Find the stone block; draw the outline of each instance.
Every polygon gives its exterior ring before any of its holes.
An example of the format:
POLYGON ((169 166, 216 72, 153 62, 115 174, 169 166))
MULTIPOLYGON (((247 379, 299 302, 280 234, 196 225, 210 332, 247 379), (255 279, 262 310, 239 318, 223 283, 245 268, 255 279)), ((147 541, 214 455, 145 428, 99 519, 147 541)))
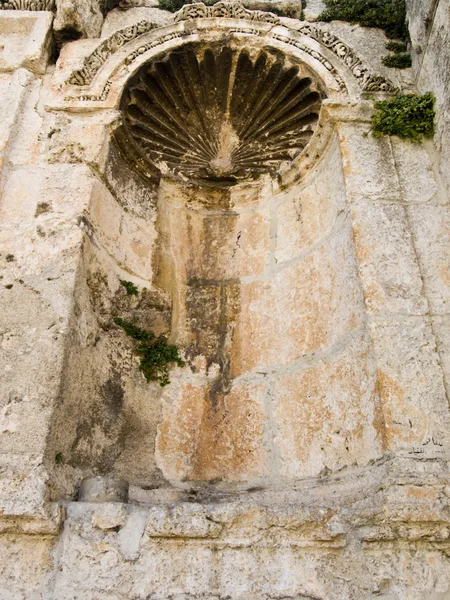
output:
POLYGON ((307 178, 303 186, 283 196, 276 212, 277 231, 276 236, 275 260, 279 263, 292 259, 321 241, 325 237, 330 234, 338 216, 343 211, 345 204, 345 188, 343 180, 339 149, 336 140, 333 140, 327 156, 326 163, 315 176, 307 178))
POLYGON ((168 481, 198 481, 206 480, 229 481, 249 481, 268 476, 270 471, 264 437, 266 416, 264 406, 265 386, 260 383, 235 382, 229 391, 221 391, 219 385, 221 381, 213 382, 208 386, 198 386, 188 382, 173 382, 163 396, 163 417, 158 429, 156 444, 156 462, 168 481))
POLYGON ((19 115, 27 93, 27 87, 33 79, 32 74, 28 71, 24 69, 19 69, 13 73, 0 73, 0 169, 4 166, 8 159, 8 150, 15 132, 17 131, 20 120, 19 115))
POLYGON ((49 60, 51 49, 51 28, 53 17, 52 12, 36 11, 22 11, 6 10, 0 12, 0 42, 2 49, 0 60, 0 72, 11 71, 23 67, 36 74, 40 75, 44 73, 49 60))
POLYGON ((54 536, 45 536, 8 534, 0 536, 0 551, 2 558, 0 566, 0 597, 4 600, 41 600, 47 596, 47 591, 51 576, 53 558, 52 553, 54 549, 55 540, 54 536))
POLYGON ((278 449, 280 474, 288 478, 311 477, 331 471, 336 471, 353 464, 363 465, 379 457, 382 451, 383 431, 383 422, 376 390, 376 369, 370 342, 367 336, 356 338, 341 351, 302 370, 273 377, 270 396, 273 403, 273 418, 276 425, 275 445, 278 449))
POLYGON ((437 185, 430 158, 427 149, 428 145, 423 144, 413 143, 409 140, 404 140, 396 136, 392 136, 391 141, 395 163, 400 184, 403 202, 425 202, 433 200, 437 195, 439 190, 437 185))
MULTIPOLYGON (((44 91, 42 79, 32 79, 23 90, 23 99, 18 113, 15 117, 15 127, 14 134, 11 138, 7 158, 8 164, 16 166, 21 165, 25 165, 29 166, 37 164, 42 158, 42 154, 45 147, 45 140, 42 134, 42 130, 44 119, 41 109, 41 95, 44 91)), ((2 98, 2 104, 5 99, 2 98)))
POLYGON ((94 230, 96 239, 116 261, 124 271, 148 281, 152 279, 154 265, 152 260, 152 256, 157 236, 157 232, 153 223, 125 212, 114 197, 102 183, 97 181, 94 187, 88 214, 88 219, 94 230))
POLYGON ((95 180, 87 166, 83 165, 50 165, 42 166, 20 167, 11 171, 4 186, 0 214, 3 222, 18 223, 22 224, 26 221, 34 223, 42 228, 40 238, 44 232, 48 225, 59 226, 71 221, 76 221, 76 217, 81 215, 89 200, 95 180))
POLYGON ((366 202, 354 203, 352 209, 353 231, 357 257, 364 293, 364 301, 370 313, 381 312, 407 314, 425 314, 428 310, 428 304, 424 295, 423 285, 407 217, 404 207, 397 204, 378 204, 366 202))
POLYGON ((59 163, 67 163, 71 164, 80 163, 88 164, 101 172, 103 171, 108 146, 111 123, 117 119, 117 111, 102 111, 93 115, 55 113, 46 115, 45 128, 43 135, 46 142, 46 151, 47 159, 50 164, 59 163))
POLYGON ((172 248, 166 250, 173 256, 174 268, 180 271, 180 276, 190 279, 224 280, 241 277, 252 276, 262 273, 268 264, 271 247, 271 217, 267 204, 270 197, 270 190, 263 184, 237 186, 229 191, 180 186, 169 181, 163 181, 159 201, 160 218, 159 223, 163 238, 171 239, 172 248))
POLYGON ((270 278, 248 282, 241 286, 240 309, 236 316, 236 325, 233 335, 233 343, 231 359, 231 372, 234 377, 255 369, 266 371, 280 365, 288 365, 306 354, 325 350, 359 327, 362 312, 362 296, 354 253, 349 220, 344 218, 339 223, 340 227, 324 242, 302 258, 274 271, 270 278))
POLYGON ((372 137, 370 133, 370 124, 340 123, 338 129, 343 168, 347 197, 348 201, 363 200, 387 200, 396 201, 401 200, 402 196, 390 139, 386 136, 379 138, 372 137))
POLYGON ((428 300, 431 312, 438 314, 445 314, 450 313, 450 206, 418 205, 407 208, 410 219, 412 232, 424 283, 425 294, 428 300))
POLYGON ((46 511, 45 500, 47 475, 42 463, 42 456, 24 452, 14 455, 12 453, 0 454, 0 515, 5 516, 15 516, 37 518, 46 518, 46 511))
POLYGON ((388 449, 410 456, 427 457, 444 457, 448 455, 450 439, 449 431, 450 419, 442 372, 432 330, 426 319, 418 317, 412 318, 374 320, 369 324, 377 360, 378 376, 378 387, 385 421, 386 441, 388 449))
POLYGON ((441 366, 443 373, 447 391, 447 396, 449 395, 450 389, 450 315, 445 315, 443 316, 436 316, 432 318, 432 325, 437 341, 437 346, 439 354, 441 366))

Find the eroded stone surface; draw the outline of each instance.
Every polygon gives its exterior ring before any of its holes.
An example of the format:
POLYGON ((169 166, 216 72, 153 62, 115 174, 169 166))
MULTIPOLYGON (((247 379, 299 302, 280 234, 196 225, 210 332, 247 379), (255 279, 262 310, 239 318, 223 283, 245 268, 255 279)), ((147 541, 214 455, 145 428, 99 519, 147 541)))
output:
MULTIPOLYGON (((28 600, 223 600, 342 599, 442 600, 450 594, 448 445, 449 433, 448 224, 445 163, 446 145, 445 9, 443 0, 417 9, 412 28, 413 53, 417 53, 418 35, 428 37, 414 68, 422 92, 432 89, 437 95, 436 146, 370 136, 371 99, 360 94, 411 88, 410 76, 392 75, 380 62, 386 40, 382 32, 342 23, 316 25, 256 12, 236 4, 186 6, 176 17, 152 7, 111 12, 101 38, 64 44, 55 72, 49 63, 51 13, 0 11, 1 178, 0 319, 1 390, 0 409, 0 598, 28 600), (116 315, 177 345, 187 365, 170 369, 168 387, 147 381, 139 368, 138 344, 113 322, 116 315), (78 502, 80 480, 91 476, 130 482, 130 503, 78 502), (149 146, 138 146, 133 171, 120 143, 120 97, 127 86, 130 92, 124 112, 140 118, 149 146), (186 132, 197 140, 211 138, 218 143, 200 170, 166 169, 164 151, 186 167, 186 132), (187 83, 173 67, 180 55, 191 59, 187 83), (305 86, 307 115, 300 115, 297 92, 305 86), (126 81, 141 69, 153 68, 151 77, 126 81), (149 171, 148 148, 160 172, 155 179, 149 171), (428 36, 416 23, 431 13, 428 36), (185 43, 197 51, 196 58, 179 50, 185 43), (307 137, 294 126, 308 118, 307 137), (225 97, 229 110, 217 109, 225 97)), ((98 36, 103 18, 100 4, 60 2, 55 26, 63 38, 98 36)))
POLYGON ((309 368, 271 378, 271 395, 274 405, 274 417, 276 424, 275 444, 279 447, 280 473, 286 477, 293 477, 300 472, 312 476, 338 470, 347 465, 378 458, 382 452, 384 424, 377 396, 375 365, 369 342, 357 339, 347 348, 309 368))

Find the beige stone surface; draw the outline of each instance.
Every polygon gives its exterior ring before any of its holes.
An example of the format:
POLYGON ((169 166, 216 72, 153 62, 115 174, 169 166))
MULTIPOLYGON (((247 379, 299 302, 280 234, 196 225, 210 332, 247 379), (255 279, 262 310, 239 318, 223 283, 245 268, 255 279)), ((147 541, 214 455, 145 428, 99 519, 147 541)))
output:
POLYGON ((415 0, 408 0, 407 4, 413 51, 413 66, 418 92, 423 93, 432 91, 436 98, 436 110, 434 143, 439 153, 438 161, 442 177, 447 187, 447 195, 449 190, 450 180, 448 165, 449 159, 450 137, 449 120, 450 108, 448 95, 449 75, 447 67, 449 58, 448 29, 449 7, 445 0, 419 2, 415 0))
POLYGON ((241 287, 241 307, 233 337, 232 374, 237 376, 253 370, 269 371, 276 365, 289 365, 304 355, 325 350, 359 327, 362 314, 362 300, 348 219, 343 214, 328 239, 305 255, 274 272, 271 278, 251 281, 241 287))
POLYGON ((391 141, 394 159, 402 195, 402 200, 406 202, 418 202, 422 203, 433 200, 438 198, 439 190, 432 164, 434 152, 432 146, 427 143, 413 144, 409 141, 393 136, 391 141))
POLYGON ((2 11, 0 29, 0 42, 2 49, 0 60, 0 71, 13 71, 22 67, 41 76, 45 71, 51 55, 51 29, 53 16, 50 12, 38 11, 20 11, 8 10, 2 11))
POLYGON ((450 303, 450 252, 449 248, 450 236, 450 211, 447 204, 446 206, 412 206, 407 209, 410 217, 411 227, 420 264, 425 288, 431 311, 437 314, 448 314, 450 303))
POLYGON ((307 178, 303 186, 277 198, 276 219, 276 247, 274 255, 275 261, 279 263, 292 259, 305 252, 331 233, 338 217, 345 207, 345 192, 342 173, 341 159, 337 141, 335 136, 326 151, 326 158, 327 168, 316 171, 312 177, 307 178))
POLYGON ((363 200, 399 200, 401 196, 400 184, 392 150, 392 145, 388 137, 372 138, 370 132, 370 122, 362 124, 353 124, 343 123, 339 125, 339 138, 347 197, 348 201, 363 200))
POLYGON ((409 226, 408 215, 405 208, 397 204, 358 202, 352 208, 353 233, 355 241, 356 251, 364 292, 365 304, 370 313, 394 313, 418 315, 428 313, 428 303, 425 297, 419 264, 409 226))
POLYGON ((157 463, 169 481, 199 481, 216 479, 220 481, 247 481, 265 477, 270 474, 267 449, 264 444, 265 415, 264 404, 265 385, 261 384, 234 383, 229 392, 214 391, 214 381, 208 389, 188 383, 175 386, 163 396, 163 418, 158 430, 156 445, 157 463))
POLYGON ((332 471, 337 471, 350 464, 364 464, 381 456, 384 432, 383 418, 377 395, 375 364, 369 340, 356 340, 336 354, 308 368, 271 378, 271 395, 273 402, 274 420, 276 424, 275 444, 279 449, 280 474, 285 477, 314 476, 332 471))
POLYGON ((433 332, 427 319, 420 317, 406 319, 377 319, 370 322, 370 331, 373 339, 378 371, 378 386, 386 424, 386 442, 388 448, 401 451, 407 455, 429 457, 447 457, 449 440, 448 413, 448 404, 439 357, 433 332))
MULTIPOLYGON (((0 10, 0 389, 0 600, 421 600, 450 599, 450 479, 448 471, 450 362, 448 198, 447 3, 408 2, 414 60, 413 72, 395 73, 381 64, 386 39, 383 32, 341 22, 316 25, 285 18, 280 22, 241 6, 222 5, 214 20, 206 16, 218 7, 189 7, 182 22, 153 6, 111 10, 104 21, 100 4, 86 0, 58 0, 55 29, 59 54, 55 68, 50 60, 52 12, 0 10), (261 87, 253 61, 234 87, 249 103, 255 90, 261 104, 254 104, 250 151, 252 170, 221 172, 217 148, 207 146, 206 175, 182 169, 183 158, 175 154, 178 170, 162 164, 184 132, 222 143, 226 137, 215 121, 236 113, 215 105, 230 67, 212 68, 224 45, 243 61, 277 57, 283 70, 277 86, 276 65, 261 87), (413 90, 412 74, 420 91, 432 90, 437 97, 436 137, 423 144, 369 134, 373 100, 386 97, 380 88, 413 90), (116 315, 177 345, 186 366, 170 366, 168 386, 146 381, 140 366, 139 343, 114 322, 116 315), (78 494, 81 479, 94 476, 100 490, 130 485, 130 502, 83 502, 78 494), (316 129, 303 154, 285 144, 301 109, 316 129), (137 106, 148 112, 138 136, 120 144, 122 123, 133 123, 137 106), (153 71, 150 100, 128 82, 143 65, 153 71), (290 77, 298 84, 296 67, 320 93, 301 104, 290 77), (175 120, 181 115, 195 121, 196 105, 208 113, 208 126, 194 131, 175 120), (169 73, 188 45, 197 44, 185 83, 180 69, 169 73), (269 148, 272 164, 262 163, 275 126, 283 129, 283 140, 269 148), (85 68, 93 82, 67 83, 76 70, 85 68), (151 152, 161 170, 145 172, 151 152), (151 21, 159 27, 139 31, 140 21, 151 21)), ((313 18, 321 3, 309 1, 306 18, 313 18)), ((232 163, 232 149, 220 147, 232 163)))

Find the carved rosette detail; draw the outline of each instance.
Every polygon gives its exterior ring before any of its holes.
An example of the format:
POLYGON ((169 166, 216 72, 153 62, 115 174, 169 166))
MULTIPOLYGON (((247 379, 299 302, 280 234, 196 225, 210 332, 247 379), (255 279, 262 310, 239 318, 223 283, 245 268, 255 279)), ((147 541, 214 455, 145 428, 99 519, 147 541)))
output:
POLYGON ((234 50, 226 46, 201 48, 193 44, 173 51, 163 59, 143 66, 128 84, 122 99, 123 127, 121 146, 125 154, 131 155, 136 166, 147 164, 149 173, 172 173, 188 179, 225 183, 254 178, 264 173, 276 173, 283 161, 291 161, 300 153, 309 141, 317 123, 323 95, 311 78, 302 76, 297 66, 286 65, 281 51, 263 50, 252 58, 246 49, 234 50))

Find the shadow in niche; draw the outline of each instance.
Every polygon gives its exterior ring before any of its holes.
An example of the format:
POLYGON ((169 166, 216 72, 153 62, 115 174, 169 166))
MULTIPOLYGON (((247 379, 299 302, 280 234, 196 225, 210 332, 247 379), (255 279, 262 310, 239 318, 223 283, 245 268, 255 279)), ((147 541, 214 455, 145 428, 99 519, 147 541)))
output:
POLYGON ((52 498, 72 497, 82 477, 97 474, 125 479, 135 486, 150 489, 171 485, 190 490, 207 486, 229 491, 290 484, 301 478, 314 477, 355 464, 364 465, 380 456, 374 360, 362 316, 362 304, 350 223, 346 212, 341 160, 336 140, 333 136, 318 167, 292 189, 274 195, 272 181, 283 163, 292 161, 308 143, 318 119, 323 89, 309 69, 272 49, 247 49, 242 46, 191 44, 143 66, 128 82, 121 100, 122 123, 111 138, 105 169, 93 194, 88 215, 59 404, 55 410, 47 454, 52 498), (165 335, 182 350, 189 366, 171 371, 171 384, 164 388, 145 382, 128 340, 112 320, 116 314, 154 333, 165 335), (131 280, 139 289, 137 296, 129 296, 119 280, 131 280))

